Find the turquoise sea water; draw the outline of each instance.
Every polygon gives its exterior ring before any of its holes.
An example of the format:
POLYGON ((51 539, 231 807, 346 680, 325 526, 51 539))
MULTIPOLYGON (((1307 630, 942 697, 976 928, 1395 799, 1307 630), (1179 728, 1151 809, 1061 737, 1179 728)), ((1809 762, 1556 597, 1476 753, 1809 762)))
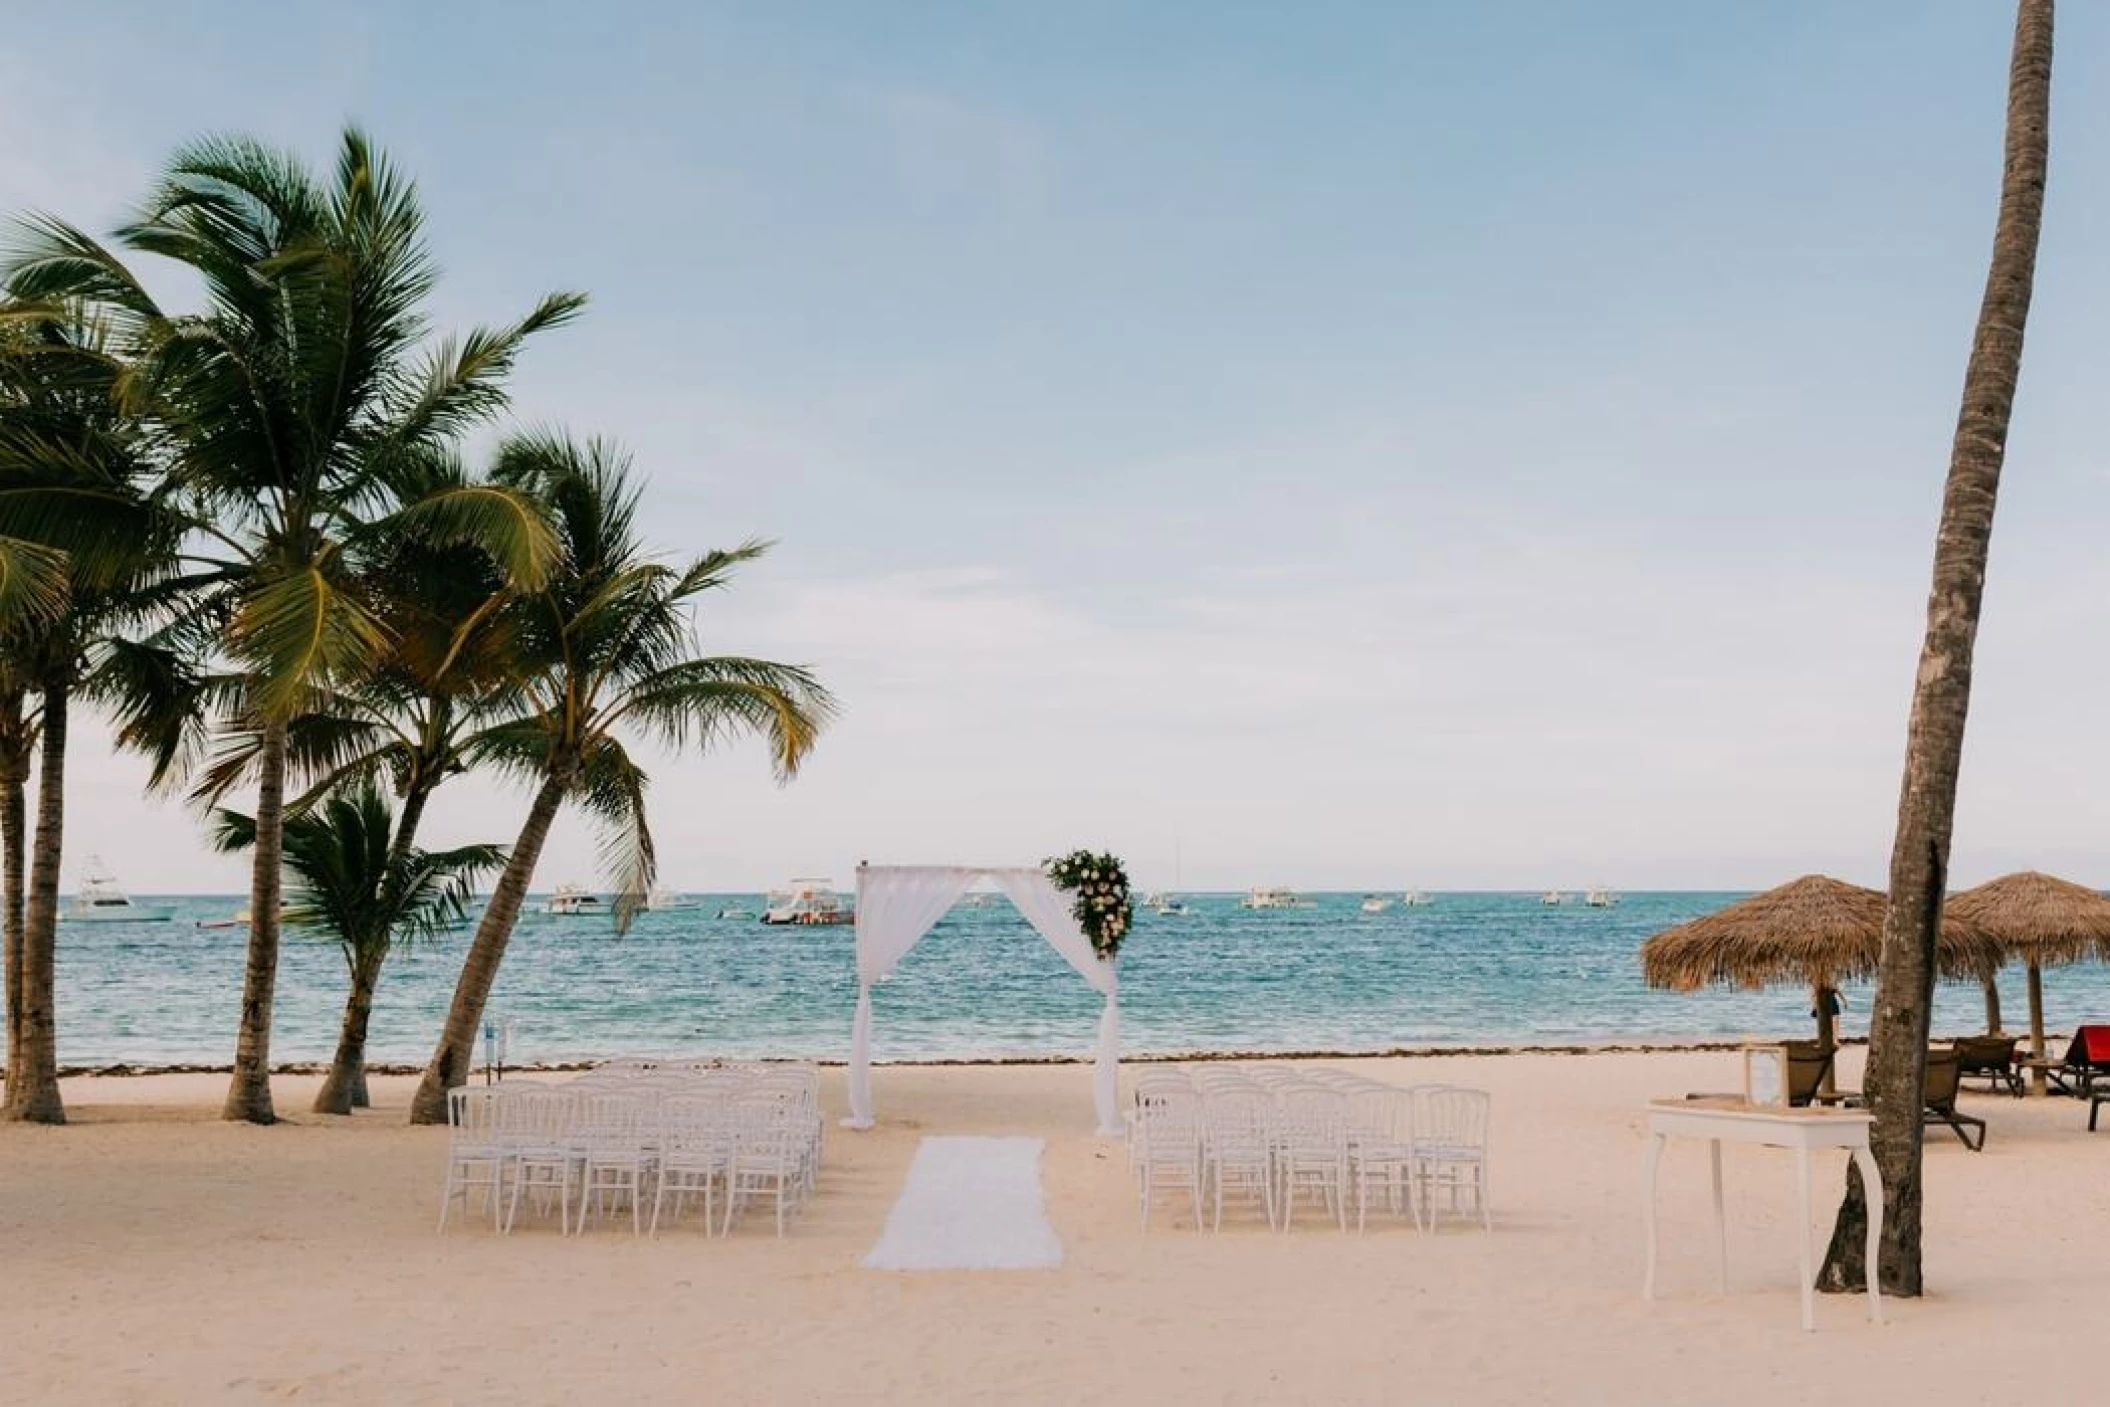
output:
MULTIPOLYGON (((1629 894, 1614 908, 1542 907, 1536 894, 1437 894, 1429 906, 1363 915, 1357 895, 1318 895, 1313 909, 1247 912, 1232 894, 1188 896, 1194 916, 1164 919, 1143 911, 1121 957, 1124 1049, 1136 1053, 1317 1050, 1352 1052, 1425 1045, 1608 1042, 1801 1034, 1810 1026, 1805 992, 1664 994, 1643 988, 1635 950, 1647 935, 1740 897, 1721 893, 1629 894)), ((491 1012, 513 1022, 513 1062, 567 1061, 621 1053, 709 1053, 840 1058, 846 1051, 855 989, 850 928, 777 928, 713 915, 735 897, 757 910, 760 896, 714 896, 699 910, 644 915, 626 937, 616 937, 607 918, 525 917, 511 942, 491 1012)), ((226 1063, 231 1055, 246 931, 198 929, 195 921, 230 916, 242 899, 183 897, 171 923, 61 926, 59 966, 60 1059, 65 1065, 226 1063)), ((1083 1055, 1093 1040, 1099 1000, 1000 898, 990 908, 956 908, 874 993, 878 1059, 1083 1055)), ((370 1038, 375 1061, 420 1063, 429 1053, 469 936, 464 932, 390 959, 370 1038)), ((278 995, 274 1061, 323 1061, 331 1054, 344 991, 343 964, 331 944, 289 930, 278 995)), ((2055 1027, 2110 1014, 2110 969, 2089 965, 2047 974, 2047 1017, 2055 1027)), ((1981 1029, 1982 996, 1976 986, 1943 986, 1936 999, 1938 1031, 1981 1029)), ((2019 971, 2004 977, 2007 1024, 2014 1029, 2025 1012, 2019 971)), ((1848 991, 1847 1032, 1865 1032, 1866 992, 1848 991)))

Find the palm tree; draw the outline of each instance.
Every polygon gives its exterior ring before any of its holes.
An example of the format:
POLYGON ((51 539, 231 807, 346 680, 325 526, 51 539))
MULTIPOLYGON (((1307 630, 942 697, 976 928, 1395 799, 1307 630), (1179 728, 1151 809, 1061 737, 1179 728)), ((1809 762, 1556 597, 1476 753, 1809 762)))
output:
MULTIPOLYGON (((1922 1291, 1922 1096, 1935 967, 1934 946, 1941 919, 1957 786, 1992 523, 2032 293, 2046 176, 2053 25, 2053 0, 2020 0, 2012 50, 2001 199, 1990 268, 1967 370, 1937 535, 1925 634, 1908 727, 1906 763, 1890 870, 1890 896, 1872 1016, 1866 1087, 1875 1116, 1870 1143, 1883 1179, 1884 1215, 1878 1274, 1886 1293, 1917 1296, 1922 1291)), ((1860 1290, 1866 1286, 1864 1190, 1857 1175, 1850 1177, 1818 1283, 1826 1291, 1860 1290)))
POLYGON ((779 778, 793 776, 835 707, 826 690, 802 668, 755 659, 696 655, 691 616, 703 596, 726 585, 738 567, 763 555, 765 543, 705 554, 682 569, 649 559, 636 535, 636 504, 627 459, 602 442, 582 446, 560 436, 523 436, 501 446, 494 477, 532 493, 548 506, 564 548, 562 564, 546 586, 509 607, 516 647, 532 666, 509 694, 515 714, 480 731, 464 748, 470 759, 507 770, 535 787, 532 803, 470 946, 440 1039, 412 1104, 412 1122, 444 1122, 447 1091, 466 1080, 483 1011, 552 822, 567 801, 580 805, 605 828, 604 855, 619 889, 617 922, 626 925, 654 881, 656 864, 646 808, 647 778, 622 738, 639 731, 677 750, 702 750, 729 736, 753 732, 766 736, 779 778))
POLYGON ((6 312, 10 335, 0 342, 0 516, 14 518, 22 501, 56 498, 71 504, 70 519, 54 540, 34 544, 65 564, 64 607, 47 617, 19 616, 6 631, 5 705, 0 710, 0 838, 7 846, 8 918, 11 929, 9 1079, 4 1115, 10 1119, 60 1124, 65 1117, 57 1080, 55 965, 69 717, 74 698, 93 687, 92 671, 104 640, 157 600, 174 559, 178 522, 156 501, 159 466, 146 422, 122 409, 115 389, 132 370, 111 345, 111 326, 78 305, 35 309, 16 305, 6 312), (36 698, 37 813, 26 890, 21 890, 22 783, 27 771, 30 725, 22 705, 32 691, 36 698))
POLYGON ((298 158, 244 139, 205 139, 178 152, 144 212, 117 237, 129 249, 178 261, 203 280, 208 308, 198 315, 165 315, 126 266, 96 241, 58 220, 36 218, 9 278, 19 297, 88 299, 121 312, 140 329, 145 368, 126 393, 153 397, 174 442, 171 483, 195 507, 194 528, 206 542, 197 587, 217 593, 228 655, 245 677, 239 718, 259 732, 249 946, 227 1118, 270 1123, 269 1044, 280 932, 280 873, 290 725, 321 697, 364 676, 384 650, 390 630, 347 567, 361 537, 414 533, 482 546, 524 585, 536 585, 553 560, 554 539, 520 495, 478 484, 416 499, 404 491, 422 457, 504 406, 504 382, 526 337, 570 319, 584 303, 577 295, 553 295, 517 324, 432 343, 423 310, 434 281, 417 193, 354 129, 345 131, 331 176, 318 180, 298 158))
MULTIPOLYGON (((314 1104, 316 1112, 343 1114, 367 1105, 364 1047, 376 988, 386 956, 396 945, 429 937, 462 918, 477 878, 502 863, 504 851, 492 845, 474 845, 438 852, 398 845, 401 824, 376 786, 365 784, 325 797, 317 808, 290 815, 284 824, 284 865, 294 881, 285 915, 287 923, 325 935, 338 943, 348 965, 349 989, 338 1045, 328 1074, 314 1104)), ((222 850, 248 849, 255 841, 254 819, 224 809, 218 813, 217 842, 222 850)))

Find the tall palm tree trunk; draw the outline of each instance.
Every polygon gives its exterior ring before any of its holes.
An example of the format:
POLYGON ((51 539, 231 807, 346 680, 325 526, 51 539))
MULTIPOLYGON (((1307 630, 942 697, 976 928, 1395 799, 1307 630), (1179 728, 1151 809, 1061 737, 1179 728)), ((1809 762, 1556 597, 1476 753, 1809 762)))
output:
POLYGON ((267 721, 262 729, 251 892, 249 937, 241 1014, 232 1078, 222 1117, 227 1120, 267 1124, 276 1122, 270 1085, 269 1047, 280 944, 284 791, 288 738, 285 721, 267 721))
POLYGON ((573 780, 576 767, 552 767, 540 787, 472 941, 441 1037, 412 1103, 410 1121, 415 1124, 446 1123, 448 1091, 466 1082, 473 1062, 474 1043, 486 1003, 552 823, 573 780))
POLYGON ((1982 979, 1986 1018, 1987 1035, 2000 1035, 2003 1030, 2003 1015, 1996 973, 1988 973, 1982 979))
POLYGON ((348 1114, 355 1108, 369 1107, 364 1056, 371 1013, 385 949, 361 955, 351 966, 350 987, 336 1050, 328 1074, 311 1107, 317 1113, 348 1114))
MULTIPOLYGON (((1870 1143, 1883 1180, 1884 1220, 1877 1273, 1885 1292, 1912 1297, 1922 1292, 1922 1095, 1935 968, 1934 944, 1942 913, 1954 809, 1990 536, 2031 297, 2046 175, 2053 24, 2053 0, 2019 0, 2012 55, 2001 200, 1988 279, 1969 361, 1938 531, 1926 628, 1910 718, 1865 1084, 1875 1117, 1870 1143)), ((1867 1212, 1865 1188, 1851 1173, 1818 1285, 1830 1291, 1860 1290, 1868 1277, 1863 1252, 1867 1212)))
POLYGON ((20 1040, 16 1055, 19 1065, 10 1068, 5 1116, 10 1121, 62 1124, 66 1120, 58 1083, 55 1007, 55 960, 60 874, 63 855, 64 786, 70 681, 53 679, 43 687, 36 826, 20 952, 20 1040))
POLYGON ((25 795, 28 759, 22 745, 25 722, 23 693, 18 689, 0 690, 0 982, 5 984, 6 1056, 10 1099, 20 1062, 22 1007, 27 825, 25 795))

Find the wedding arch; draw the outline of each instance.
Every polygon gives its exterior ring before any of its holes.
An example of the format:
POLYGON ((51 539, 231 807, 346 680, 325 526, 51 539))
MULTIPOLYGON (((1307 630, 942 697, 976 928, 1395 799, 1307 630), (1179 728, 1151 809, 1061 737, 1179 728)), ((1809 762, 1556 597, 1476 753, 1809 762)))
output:
POLYGON ((871 990, 979 879, 993 879, 1035 930, 1105 999, 1099 1026, 1094 1065, 1094 1092, 1099 1134, 1118 1137, 1123 1131, 1118 1114, 1118 983, 1114 960, 1101 958, 1072 910, 1073 900, 1044 869, 1028 867, 999 868, 859 865, 856 880, 855 937, 859 988, 853 1025, 848 1084, 850 1114, 845 1126, 858 1129, 871 1128, 874 1121, 870 1086, 871 990))

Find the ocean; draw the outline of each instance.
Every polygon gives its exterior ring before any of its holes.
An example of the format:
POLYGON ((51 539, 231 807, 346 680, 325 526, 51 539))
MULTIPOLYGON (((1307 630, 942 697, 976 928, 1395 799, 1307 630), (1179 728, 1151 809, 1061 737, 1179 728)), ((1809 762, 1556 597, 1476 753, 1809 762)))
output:
MULTIPOLYGON (((1314 895, 1311 909, 1246 911, 1232 894, 1188 895, 1190 918, 1141 912, 1121 956, 1123 1043, 1126 1053, 1373 1051, 1426 1046, 1609 1043, 1800 1036, 1811 1030, 1806 991, 1657 993, 1642 986, 1636 949, 1647 935, 1742 897, 1731 893, 1633 893, 1607 909, 1541 906, 1537 893, 1438 893, 1427 906, 1362 914, 1359 894, 1314 895)), ((609 919, 525 915, 513 937, 489 1012, 511 1026, 511 1063, 567 1062, 627 1053, 840 1058, 846 1053, 856 985, 849 927, 774 927, 715 915, 736 900, 759 912, 760 895, 700 895, 701 909, 647 914, 620 938, 609 919)), ((243 898, 181 896, 172 922, 61 926, 58 953, 60 1060, 66 1066, 225 1064, 232 1057, 246 930, 196 926, 235 913, 243 898)), ((1100 1000, 1000 898, 987 908, 956 907, 875 992, 875 1056, 878 1060, 1086 1056, 1093 1039, 1100 1000)), ((470 935, 464 930, 390 957, 369 1038, 373 1062, 417 1064, 429 1055, 470 935)), ((272 1051, 275 1062, 326 1061, 332 1052, 345 989, 344 964, 332 943, 287 930, 272 1051)), ((2047 1020, 2054 1029, 2110 1014, 2110 968, 2088 964, 2047 973, 2047 1020)), ((1977 985, 1943 984, 1935 1001, 1938 1033, 1983 1029, 1983 1000, 1977 985)), ((2022 1026, 2026 1010, 2019 968, 2002 977, 2006 1026, 2022 1026)), ((1847 989, 1844 1031, 1866 1033, 1866 989, 1847 989)))

